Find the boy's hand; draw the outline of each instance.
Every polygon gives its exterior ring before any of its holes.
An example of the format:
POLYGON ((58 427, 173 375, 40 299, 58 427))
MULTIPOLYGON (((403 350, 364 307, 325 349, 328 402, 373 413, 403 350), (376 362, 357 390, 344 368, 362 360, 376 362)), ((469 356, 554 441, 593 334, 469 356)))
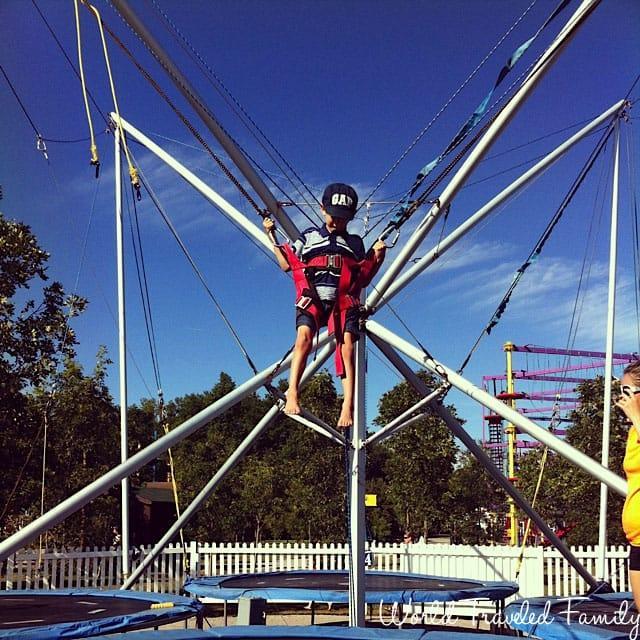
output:
POLYGON ((268 234, 275 231, 276 226, 274 221, 270 218, 268 217, 264 217, 262 222, 264 230, 268 234))
POLYGON ((376 255, 376 258, 383 258, 387 248, 383 240, 377 240, 375 244, 373 245, 373 249, 376 255))

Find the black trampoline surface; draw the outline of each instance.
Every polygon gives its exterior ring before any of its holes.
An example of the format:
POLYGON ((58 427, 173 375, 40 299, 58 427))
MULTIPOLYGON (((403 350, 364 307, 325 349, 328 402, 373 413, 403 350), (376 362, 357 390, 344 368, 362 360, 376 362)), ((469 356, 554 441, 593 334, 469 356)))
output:
POLYGON ((158 626, 200 615, 203 606, 195 600, 177 595, 120 590, 65 589, 48 591, 33 590, 0 592, 0 639, 43 640, 62 638, 81 638, 96 635, 158 626))
MULTIPOLYGON (((349 575, 347 571, 319 571, 296 570, 231 576, 215 576, 189 579, 185 584, 185 591, 193 596, 218 600, 235 600, 241 597, 260 597, 272 601, 302 602, 307 601, 344 603, 349 601, 349 575)), ((396 603, 447 601, 474 599, 504 600, 518 591, 518 584, 510 582, 497 582, 438 577, 429 575, 375 571, 366 571, 365 576, 365 598, 368 603, 396 603)))
MULTIPOLYGON (((271 588, 334 590, 349 590, 349 575, 347 571, 322 573, 316 572, 300 572, 262 575, 258 574, 227 577, 219 585, 225 588, 259 588, 267 586, 271 588)), ((453 589, 464 589, 483 586, 483 582, 426 576, 399 574, 387 574, 365 573, 365 588, 380 591, 412 590, 447 591, 453 589)))
POLYGON ((0 629, 27 627, 72 622, 82 619, 97 619, 118 616, 127 615, 149 609, 154 602, 153 600, 81 595, 73 596, 34 595, 11 594, 0 598, 0 629))

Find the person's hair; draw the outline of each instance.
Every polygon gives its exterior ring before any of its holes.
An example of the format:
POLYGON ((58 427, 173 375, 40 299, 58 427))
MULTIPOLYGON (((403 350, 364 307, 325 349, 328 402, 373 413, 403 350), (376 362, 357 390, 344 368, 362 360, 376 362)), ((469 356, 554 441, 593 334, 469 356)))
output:
POLYGON ((625 368, 623 373, 630 376, 633 379, 634 383, 640 385, 640 359, 639 359, 632 362, 625 368))

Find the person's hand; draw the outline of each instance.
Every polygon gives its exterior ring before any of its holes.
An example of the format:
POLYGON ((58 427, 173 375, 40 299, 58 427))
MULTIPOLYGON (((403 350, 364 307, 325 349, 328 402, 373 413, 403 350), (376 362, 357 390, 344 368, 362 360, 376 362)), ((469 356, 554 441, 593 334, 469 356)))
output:
POLYGON ((386 250, 386 246, 383 240, 377 240, 373 247, 374 252, 379 255, 379 254, 383 254, 386 250))
POLYGON ((268 217, 264 217, 262 222, 263 226, 264 229, 267 234, 274 232, 276 227, 275 223, 272 219, 268 217))
POLYGON ((623 393, 619 398, 616 404, 625 414, 630 421, 638 428, 640 429, 640 393, 634 393, 625 394, 623 393))

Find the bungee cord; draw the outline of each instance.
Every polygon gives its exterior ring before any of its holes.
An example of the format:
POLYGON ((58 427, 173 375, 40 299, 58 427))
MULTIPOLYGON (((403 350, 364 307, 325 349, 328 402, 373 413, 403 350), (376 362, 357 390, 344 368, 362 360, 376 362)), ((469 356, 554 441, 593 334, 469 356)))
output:
POLYGON ((487 324, 483 329, 460 366, 457 373, 462 373, 485 335, 489 335, 500 320, 510 301, 513 292, 519 283, 528 267, 537 259, 554 229, 563 215, 571 201, 591 169, 595 161, 605 147, 606 142, 614 129, 614 125, 620 116, 614 119, 597 144, 566 195, 524 263, 518 268, 507 291, 487 324))
POLYGON ((95 140, 94 130, 90 111, 85 78, 82 51, 82 46, 80 24, 79 8, 78 4, 79 0, 74 0, 74 8, 76 28, 76 33, 78 57, 78 63, 80 74, 81 86, 90 135, 90 153, 91 155, 90 164, 95 167, 97 177, 99 172, 100 162, 98 156, 98 152, 95 140))
MULTIPOLYGON (((80 73, 79 73, 58 37, 38 5, 35 0, 31 0, 32 3, 57 45, 78 79, 81 80, 80 73)), ((107 128, 109 127, 109 119, 100 108, 97 102, 89 90, 87 91, 89 98, 94 106, 100 114, 107 128)))
POLYGON ((116 112, 118 119, 116 126, 120 134, 122 146, 127 163, 131 184, 135 190, 137 199, 141 198, 140 187, 137 168, 134 165, 129 152, 126 135, 121 123, 119 108, 113 78, 103 26, 103 21, 97 9, 86 0, 82 0, 83 4, 91 11, 96 19, 98 26, 103 49, 103 53, 115 112, 116 112))
MULTIPOLYGON (((130 50, 105 22, 104 27, 110 36, 127 56, 141 74, 178 117, 217 165, 259 216, 263 217, 267 214, 223 161, 213 150, 189 118, 179 108, 151 75, 136 58, 130 50)), ((225 131, 225 132, 253 165, 262 170, 256 161, 225 131)), ((307 219, 313 223, 306 213, 300 209, 307 219)), ((202 107, 213 118, 205 106, 199 103, 202 107)), ((280 189, 279 185, 270 179, 280 189)))
POLYGON ((313 192, 287 160, 271 141, 266 134, 250 115, 246 109, 233 94, 219 76, 211 67, 175 23, 155 0, 151 0, 152 4, 160 15, 169 31, 180 45, 198 65, 209 82, 230 107, 254 138, 309 207, 313 208, 298 185, 300 184, 319 208, 320 202, 313 192), (273 156, 270 149, 275 153, 297 180, 299 184, 296 184, 273 156), (262 142, 261 138, 265 141, 266 145, 262 142))
MULTIPOLYGON (((557 16, 568 5, 570 0, 561 0, 560 3, 531 38, 518 47, 501 70, 494 85, 484 99, 450 142, 440 155, 426 165, 420 170, 413 184, 397 204, 397 210, 393 218, 387 225, 378 238, 384 240, 392 233, 396 233, 395 243, 399 235, 399 229, 415 212, 424 203, 426 198, 462 158, 479 137, 478 133, 465 148, 427 188, 423 194, 414 200, 412 199, 427 177, 442 161, 446 157, 464 141, 470 133, 488 113, 498 105, 512 90, 535 66, 541 60, 542 54, 524 71, 489 108, 489 102, 494 92, 518 61, 539 35, 557 16)), ((500 109, 489 122, 493 121, 501 111, 500 109)), ((485 126, 482 131, 489 125, 485 126)))
POLYGON ((504 41, 523 19, 538 1, 534 0, 525 10, 512 26, 508 29, 472 72, 454 92, 431 120, 419 133, 374 187, 367 197, 363 199, 362 203, 367 202, 380 188, 397 168, 449 106, 484 65, 493 55, 504 41))
POLYGON ((0 71, 1 71, 20 107, 36 135, 36 149, 42 153, 45 160, 49 163, 49 159, 45 142, 43 138, 20 97, 2 65, 0 63, 0 71))

